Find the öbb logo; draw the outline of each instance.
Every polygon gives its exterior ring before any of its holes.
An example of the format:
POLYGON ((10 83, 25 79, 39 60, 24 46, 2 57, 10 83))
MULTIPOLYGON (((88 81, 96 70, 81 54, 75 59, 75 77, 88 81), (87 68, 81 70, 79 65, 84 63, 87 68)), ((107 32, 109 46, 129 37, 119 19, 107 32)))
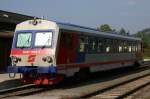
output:
POLYGON ((34 62, 35 60, 36 55, 29 55, 28 58, 28 62, 34 62))

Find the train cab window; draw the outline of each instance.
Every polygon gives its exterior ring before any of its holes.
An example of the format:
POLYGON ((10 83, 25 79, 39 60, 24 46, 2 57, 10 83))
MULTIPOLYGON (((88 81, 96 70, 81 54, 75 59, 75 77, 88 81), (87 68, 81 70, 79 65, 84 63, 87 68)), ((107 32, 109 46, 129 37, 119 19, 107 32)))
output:
POLYGON ((32 34, 30 33, 18 33, 17 38, 17 42, 16 47, 20 48, 21 47, 26 47, 24 48, 29 47, 31 46, 31 42, 32 34))
POLYGON ((52 32, 38 32, 37 34, 36 32, 35 41, 35 46, 38 47, 45 47, 43 46, 47 47, 50 47, 52 44, 52 32))

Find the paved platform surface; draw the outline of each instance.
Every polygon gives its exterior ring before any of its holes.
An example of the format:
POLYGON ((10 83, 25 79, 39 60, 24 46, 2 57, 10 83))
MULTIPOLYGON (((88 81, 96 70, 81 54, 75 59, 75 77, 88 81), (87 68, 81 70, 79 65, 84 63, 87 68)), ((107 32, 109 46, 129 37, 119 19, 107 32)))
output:
POLYGON ((9 74, 7 73, 0 73, 0 90, 6 89, 18 86, 22 85, 21 84, 19 80, 20 76, 20 74, 16 74, 16 77, 14 78, 9 78, 9 74))

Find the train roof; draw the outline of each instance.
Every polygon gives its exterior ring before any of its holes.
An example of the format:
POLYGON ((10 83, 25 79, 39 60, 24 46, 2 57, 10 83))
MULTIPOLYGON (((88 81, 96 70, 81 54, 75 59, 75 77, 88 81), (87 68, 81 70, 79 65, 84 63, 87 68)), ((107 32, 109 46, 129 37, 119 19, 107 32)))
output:
MULTIPOLYGON (((71 24, 69 23, 63 23, 54 21, 50 21, 41 19, 37 19, 37 20, 41 20, 44 22, 41 22, 45 25, 44 27, 40 25, 43 25, 41 24, 39 25, 35 27, 36 26, 31 25, 30 29, 31 28, 36 28, 38 29, 42 27, 42 29, 46 29, 49 28, 53 29, 57 27, 55 27, 56 25, 60 28, 58 29, 67 30, 74 31, 78 31, 78 33, 88 35, 86 34, 91 35, 100 36, 106 38, 120 39, 124 40, 133 41, 140 41, 142 42, 141 38, 134 37, 121 35, 110 32, 111 33, 103 32, 102 32, 96 29, 83 26, 71 24), (50 23, 51 27, 49 25, 50 23)), ((16 26, 16 30, 29 29, 29 23, 32 23, 30 22, 34 20, 28 20, 26 21, 25 21, 21 23, 16 26)))
POLYGON ((77 25, 72 24, 68 23, 64 23, 56 22, 56 23, 59 27, 61 29, 75 31, 82 32, 83 35, 84 33, 87 34, 87 33, 93 35, 97 35, 102 36, 107 38, 111 38, 120 39, 132 41, 142 41, 142 39, 137 37, 127 36, 117 34, 113 33, 109 32, 111 33, 106 32, 102 32, 96 29, 88 27, 77 25))

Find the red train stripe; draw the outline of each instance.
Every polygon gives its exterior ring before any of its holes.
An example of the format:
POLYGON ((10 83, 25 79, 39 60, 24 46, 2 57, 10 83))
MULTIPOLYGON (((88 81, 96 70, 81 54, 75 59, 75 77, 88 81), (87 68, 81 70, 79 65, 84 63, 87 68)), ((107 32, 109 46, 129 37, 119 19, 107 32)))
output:
POLYGON ((59 70, 62 70, 69 69, 81 67, 79 68, 90 67, 91 67, 99 65, 113 64, 119 63, 122 64, 131 62, 135 62, 135 59, 132 60, 125 60, 111 61, 100 62, 92 63, 88 63, 74 64, 60 65, 57 66, 58 71, 59 70))
POLYGON ((11 55, 26 55, 39 54, 52 54, 53 53, 53 49, 48 49, 50 48, 46 49, 33 49, 35 50, 28 49, 30 50, 26 49, 25 50, 15 49, 11 50, 11 55))

